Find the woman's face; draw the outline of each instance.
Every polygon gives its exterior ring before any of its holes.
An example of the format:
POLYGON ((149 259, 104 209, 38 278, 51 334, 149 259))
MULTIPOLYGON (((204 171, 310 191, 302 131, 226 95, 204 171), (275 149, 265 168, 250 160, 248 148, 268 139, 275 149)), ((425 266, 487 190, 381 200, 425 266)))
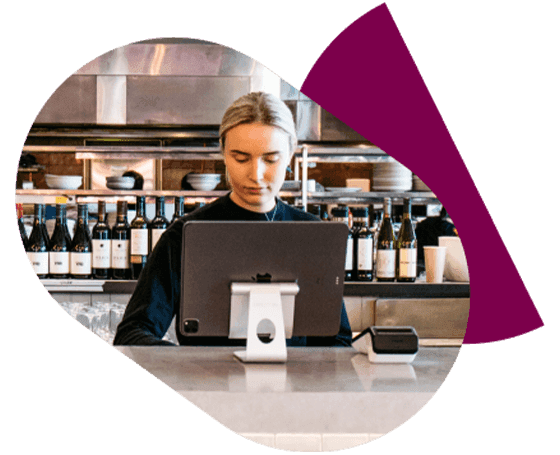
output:
POLYGON ((225 136, 224 158, 232 189, 231 199, 238 205, 249 210, 259 212, 266 212, 272 210, 275 204, 275 198, 283 184, 287 167, 291 158, 290 139, 286 132, 279 128, 258 123, 251 124, 241 124, 228 131, 225 136))

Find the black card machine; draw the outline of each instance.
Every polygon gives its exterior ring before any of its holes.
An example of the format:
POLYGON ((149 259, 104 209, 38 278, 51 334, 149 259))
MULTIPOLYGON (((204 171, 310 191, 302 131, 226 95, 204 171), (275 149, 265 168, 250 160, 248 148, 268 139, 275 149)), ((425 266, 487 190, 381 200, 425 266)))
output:
POLYGON ((370 326, 352 340, 352 346, 361 353, 368 355, 368 358, 371 363, 409 363, 413 361, 418 351, 419 345, 418 335, 413 327, 390 327, 370 326))

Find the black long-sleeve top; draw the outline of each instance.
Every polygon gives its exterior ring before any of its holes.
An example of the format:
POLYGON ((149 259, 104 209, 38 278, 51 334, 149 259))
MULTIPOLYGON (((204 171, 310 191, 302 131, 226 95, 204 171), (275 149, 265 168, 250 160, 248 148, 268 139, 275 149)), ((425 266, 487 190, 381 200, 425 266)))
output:
MULTIPOLYGON (((175 221, 162 235, 151 253, 138 281, 124 314, 123 319, 119 325, 114 340, 114 345, 175 345, 162 339, 171 324, 173 317, 179 314, 180 297, 182 237, 183 226, 186 221, 199 220, 267 221, 267 216, 263 213, 257 213, 241 208, 231 200, 228 194, 175 221)), ((286 340, 287 346, 351 346, 352 335, 343 301, 339 334, 333 337, 296 337, 286 340)), ((177 339, 180 345, 231 346, 243 346, 247 341, 222 337, 185 337, 180 333, 177 316, 176 321, 177 339)), ((274 217, 274 221, 320 221, 318 217, 292 207, 277 199, 277 209, 274 217)), ((267 214, 269 219, 273 217, 274 210, 267 214)))

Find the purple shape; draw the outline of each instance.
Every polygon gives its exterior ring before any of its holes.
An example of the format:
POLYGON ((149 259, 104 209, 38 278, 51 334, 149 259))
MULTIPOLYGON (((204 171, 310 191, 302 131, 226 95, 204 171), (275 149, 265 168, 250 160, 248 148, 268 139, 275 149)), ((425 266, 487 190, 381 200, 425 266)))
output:
POLYGON ((466 253, 471 284, 471 297, 468 327, 464 340, 466 344, 486 343, 518 336, 541 327, 543 323, 501 239, 462 159, 458 152, 386 5, 382 4, 355 21, 332 42, 315 64, 304 82, 301 91, 311 99, 414 172, 435 194, 448 211, 459 232, 466 253), (482 236, 485 244, 479 243, 482 236))

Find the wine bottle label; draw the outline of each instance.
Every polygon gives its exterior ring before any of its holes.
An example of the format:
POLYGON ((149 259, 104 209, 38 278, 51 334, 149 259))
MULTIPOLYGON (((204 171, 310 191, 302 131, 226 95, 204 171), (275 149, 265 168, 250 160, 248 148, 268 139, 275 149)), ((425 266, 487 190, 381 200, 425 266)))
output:
POLYGON ((142 264, 145 260, 145 256, 141 255, 131 255, 130 258, 130 263, 133 264, 142 264))
POLYGON ((148 229, 131 229, 131 255, 148 255, 148 229))
POLYGON ((410 249, 406 248, 400 248, 399 251, 399 278, 415 278, 417 270, 417 249, 415 248, 410 249))
POLYGON ((68 274, 70 271, 70 252, 49 252, 49 272, 52 274, 68 274))
POLYGON ((358 270, 371 271, 373 267, 373 238, 362 239, 358 238, 358 253, 357 264, 358 270))
POLYGON ((75 252, 70 252, 70 273, 76 275, 87 275, 91 274, 92 267, 91 262, 92 256, 91 252, 85 252, 81 253, 75 252))
POLYGON ((396 256, 396 250, 383 250, 377 249, 377 265, 376 276, 380 278, 395 278, 396 256))
POLYGON ((348 237, 347 242, 346 255, 345 266, 345 270, 350 271, 353 269, 353 239, 348 237))
POLYGON ((41 275, 49 273, 49 252, 27 252, 28 258, 36 274, 41 275))
POLYGON ((106 239, 104 240, 96 239, 92 239, 92 268, 97 269, 107 269, 111 267, 111 240, 106 239))
POLYGON ((165 232, 165 229, 152 229, 151 232, 151 250, 153 250, 155 246, 164 232, 165 232))
POLYGON ((129 240, 112 240, 111 243, 112 258, 111 261, 111 267, 115 269, 125 269, 129 268, 129 240))

